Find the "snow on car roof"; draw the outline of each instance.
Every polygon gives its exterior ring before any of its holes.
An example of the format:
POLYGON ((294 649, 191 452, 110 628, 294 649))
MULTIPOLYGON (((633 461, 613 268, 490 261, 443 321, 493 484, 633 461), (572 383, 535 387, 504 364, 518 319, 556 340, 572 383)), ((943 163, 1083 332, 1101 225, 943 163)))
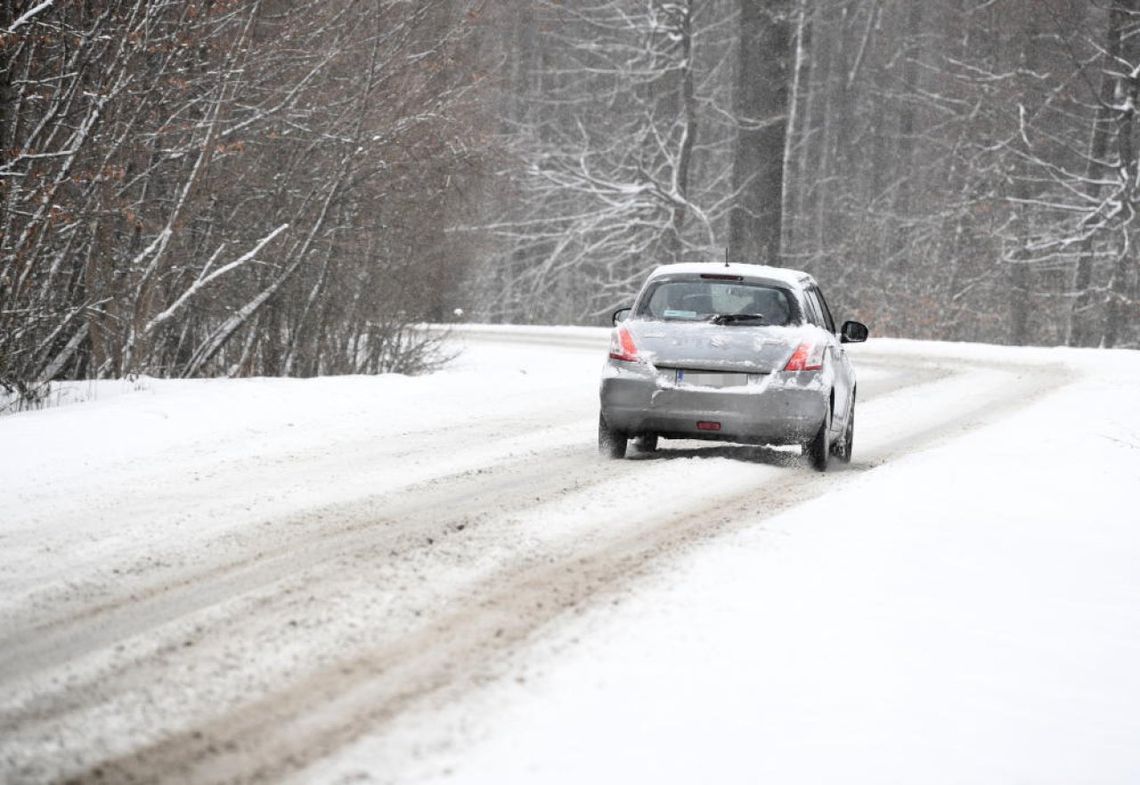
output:
POLYGON ((812 280, 808 273, 796 270, 762 265, 731 263, 726 266, 723 262, 710 263, 683 263, 663 265, 656 268, 650 275, 650 279, 666 275, 685 274, 733 274, 751 278, 759 278, 771 280, 795 286, 801 285, 806 281, 812 280))

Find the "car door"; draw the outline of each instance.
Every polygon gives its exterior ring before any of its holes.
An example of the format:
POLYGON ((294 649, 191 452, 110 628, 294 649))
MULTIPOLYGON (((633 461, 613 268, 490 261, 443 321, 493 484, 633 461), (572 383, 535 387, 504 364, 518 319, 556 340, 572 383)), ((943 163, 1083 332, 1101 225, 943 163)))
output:
POLYGON ((841 424, 845 428, 854 387, 854 375, 853 368, 844 346, 836 330, 834 320, 822 292, 816 284, 808 288, 808 296, 813 299, 822 316, 824 329, 828 332, 830 339, 830 350, 834 362, 835 374, 834 388, 836 407, 836 418, 838 422, 833 423, 837 431, 841 424))

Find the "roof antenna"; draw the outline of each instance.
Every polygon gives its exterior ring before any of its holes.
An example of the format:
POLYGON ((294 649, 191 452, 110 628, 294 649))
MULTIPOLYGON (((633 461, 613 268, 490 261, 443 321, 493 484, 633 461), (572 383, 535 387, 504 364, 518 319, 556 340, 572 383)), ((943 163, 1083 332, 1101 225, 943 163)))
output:
POLYGON ((726 245, 725 252, 725 267, 729 267, 729 249, 726 245))

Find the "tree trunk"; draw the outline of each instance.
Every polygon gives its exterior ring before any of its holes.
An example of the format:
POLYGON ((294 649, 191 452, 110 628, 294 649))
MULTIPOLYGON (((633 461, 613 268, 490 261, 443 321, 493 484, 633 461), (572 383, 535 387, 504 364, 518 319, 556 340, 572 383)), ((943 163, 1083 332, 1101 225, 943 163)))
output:
POLYGON ((906 24, 906 38, 903 44, 907 50, 903 72, 903 88, 905 95, 913 99, 905 101, 899 120, 898 160, 901 176, 895 202, 895 212, 901 222, 893 234, 888 252, 889 258, 898 262, 901 267, 909 268, 911 251, 906 233, 902 230, 908 220, 916 211, 913 202, 914 191, 915 153, 917 146, 917 103, 913 98, 918 96, 922 73, 919 66, 919 59, 923 49, 922 39, 926 2, 910 2, 906 24))
MULTIPOLYGON (((1107 173, 1104 163, 1108 149, 1112 120, 1112 103, 1118 80, 1114 71, 1121 44, 1121 32, 1126 20, 1124 10, 1125 0, 1116 0, 1109 14, 1099 93, 1099 100, 1091 136, 1085 174, 1085 194, 1094 198, 1100 189, 1096 182, 1107 173)), ((1069 314, 1068 346, 1086 346, 1095 343, 1096 337, 1093 323, 1090 317, 1094 306, 1091 288, 1095 256, 1095 235, 1092 227, 1086 227, 1087 234, 1081 244, 1073 285, 1074 297, 1069 314)), ((1091 219, 1095 222, 1104 221, 1100 214, 1091 219)))
POLYGON ((771 264, 780 264, 784 194, 784 179, 789 103, 789 80, 792 73, 792 33, 790 0, 766 3, 761 0, 740 0, 740 49, 735 88, 734 107, 739 127, 735 146, 732 181, 736 204, 730 214, 729 241, 730 257, 735 260, 771 264))
MULTIPOLYGON (((1107 348, 1116 347, 1125 315, 1131 311, 1127 284, 1129 269, 1135 264, 1134 245, 1136 241, 1136 218, 1137 178, 1140 173, 1134 136, 1135 132, 1136 103, 1140 98, 1140 76, 1134 67, 1121 80, 1120 97, 1124 99, 1120 104, 1117 135, 1119 160, 1118 169, 1122 183, 1121 198, 1125 211, 1121 221, 1121 239, 1106 296, 1102 345, 1107 348)), ((1140 56, 1140 46, 1133 40, 1123 47, 1123 59, 1135 64, 1140 56)), ((1121 8, 1130 16, 1136 14, 1140 0, 1117 0, 1113 9, 1121 8)))
POLYGON ((688 210, 686 201, 689 193, 689 183, 694 149, 698 131, 698 123, 695 97, 692 18, 693 11, 692 2, 685 5, 681 28, 681 60, 683 71, 681 75, 681 107, 683 115, 682 138, 676 166, 674 195, 680 199, 673 207, 672 229, 673 259, 680 262, 684 225, 688 210))
MULTIPOLYGON (((1027 258, 1027 250, 1032 233, 1031 208, 1027 202, 1034 196, 1028 162, 1033 152, 1028 146, 1024 129, 1018 136, 1022 155, 1017 157, 1014 174, 1014 192, 1017 203, 1018 246, 1009 262, 1008 278, 1010 319, 1010 341, 1017 346, 1029 343, 1029 316, 1031 300, 1031 274, 1030 263, 1027 258)), ((1018 64, 1025 73, 1033 73, 1037 66, 1038 54, 1037 38, 1039 33, 1036 16, 1031 16, 1024 32, 1018 64)), ((1022 90, 1021 95, 1026 104, 1030 98, 1035 100, 1039 97, 1028 90, 1022 90)), ((1022 104, 1018 108, 1023 116, 1028 115, 1033 107, 1022 104)))

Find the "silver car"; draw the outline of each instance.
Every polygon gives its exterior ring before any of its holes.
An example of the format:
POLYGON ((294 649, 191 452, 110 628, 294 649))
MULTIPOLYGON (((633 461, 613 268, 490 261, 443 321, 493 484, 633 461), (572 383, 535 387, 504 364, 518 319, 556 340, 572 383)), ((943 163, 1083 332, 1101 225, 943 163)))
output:
POLYGON ((702 439, 755 444, 801 444, 815 469, 825 470, 832 454, 843 462, 851 461, 857 379, 843 344, 867 340, 867 326, 849 320, 837 331, 825 299, 810 274, 786 269, 744 264, 676 264, 659 267, 648 277, 632 307, 615 312, 611 348, 602 374, 599 449, 611 458, 623 458, 631 438, 642 451, 656 450, 659 439, 702 439))

